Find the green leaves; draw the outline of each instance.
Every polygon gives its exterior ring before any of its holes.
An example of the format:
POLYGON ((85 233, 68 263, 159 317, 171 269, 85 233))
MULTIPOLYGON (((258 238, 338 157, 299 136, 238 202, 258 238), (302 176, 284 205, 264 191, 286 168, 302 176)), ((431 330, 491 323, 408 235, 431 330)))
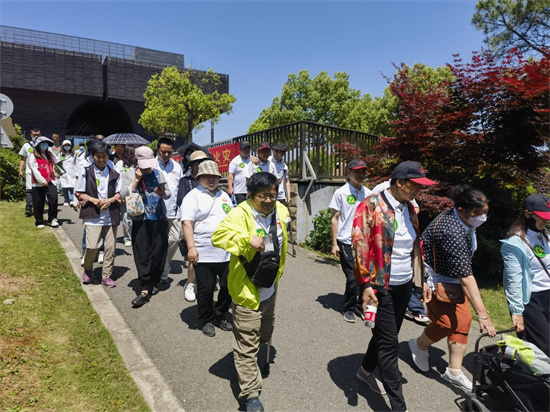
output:
POLYGON ((287 81, 283 86, 280 96, 274 98, 270 107, 262 110, 259 117, 249 128, 248 132, 251 133, 293 122, 305 120, 340 127, 350 128, 376 134, 385 134, 389 132, 388 120, 391 115, 393 97, 389 101, 387 96, 373 99, 367 94, 362 96, 361 91, 350 87, 348 74, 344 72, 336 72, 333 79, 325 71, 321 71, 313 80, 306 69, 297 74, 293 73, 289 74, 287 81))
POLYGON ((206 72, 200 72, 192 70, 179 71, 176 67, 166 67, 160 75, 156 74, 150 79, 144 95, 145 99, 145 109, 140 118, 139 123, 148 131, 156 134, 160 137, 170 134, 189 137, 189 142, 192 141, 192 131, 203 127, 202 123, 212 119, 217 123, 222 113, 229 114, 236 99, 233 95, 224 93, 220 94, 215 88, 221 84, 220 77, 210 69, 206 72), (205 90, 211 92, 206 94, 205 90))
POLYGON ((550 44, 550 0, 480 0, 476 6, 476 12, 472 19, 472 23, 486 34, 485 42, 497 55, 502 57, 510 48, 516 48, 523 52, 534 52, 544 55, 549 53, 548 48, 550 44))

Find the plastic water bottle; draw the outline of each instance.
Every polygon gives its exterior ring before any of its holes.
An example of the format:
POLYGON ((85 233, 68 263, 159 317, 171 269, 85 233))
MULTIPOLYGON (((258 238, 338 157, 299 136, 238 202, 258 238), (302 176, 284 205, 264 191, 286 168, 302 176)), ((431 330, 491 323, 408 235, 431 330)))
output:
POLYGON ((364 315, 364 324, 366 327, 373 328, 375 327, 375 323, 377 314, 377 307, 373 299, 369 299, 367 303, 364 315))

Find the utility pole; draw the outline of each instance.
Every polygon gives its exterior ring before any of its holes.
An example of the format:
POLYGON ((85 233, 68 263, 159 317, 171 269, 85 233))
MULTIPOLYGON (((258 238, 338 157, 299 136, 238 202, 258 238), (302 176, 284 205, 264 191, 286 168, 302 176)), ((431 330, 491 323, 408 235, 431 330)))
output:
POLYGON ((214 143, 214 120, 212 117, 211 122, 211 143, 214 143))

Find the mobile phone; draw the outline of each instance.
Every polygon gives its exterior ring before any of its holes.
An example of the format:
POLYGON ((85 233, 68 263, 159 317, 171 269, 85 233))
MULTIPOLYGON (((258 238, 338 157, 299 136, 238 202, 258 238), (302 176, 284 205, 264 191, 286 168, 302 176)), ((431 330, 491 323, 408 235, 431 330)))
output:
POLYGON ((157 188, 161 189, 161 188, 165 187, 166 183, 165 182, 163 183, 159 183, 157 187, 157 188))

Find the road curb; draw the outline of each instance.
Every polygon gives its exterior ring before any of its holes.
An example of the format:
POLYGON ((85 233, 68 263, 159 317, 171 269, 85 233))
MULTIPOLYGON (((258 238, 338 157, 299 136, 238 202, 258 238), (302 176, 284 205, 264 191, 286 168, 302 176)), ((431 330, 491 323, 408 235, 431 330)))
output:
MULTIPOLYGON (((148 355, 111 300, 102 285, 85 285, 81 285, 106 328, 110 333, 115 344, 125 363, 130 375, 137 385, 152 411, 173 412, 185 412, 183 407, 163 378, 148 355)), ((82 269, 80 265, 80 253, 63 229, 59 228, 52 229, 68 258, 75 275, 80 279, 82 269)))

